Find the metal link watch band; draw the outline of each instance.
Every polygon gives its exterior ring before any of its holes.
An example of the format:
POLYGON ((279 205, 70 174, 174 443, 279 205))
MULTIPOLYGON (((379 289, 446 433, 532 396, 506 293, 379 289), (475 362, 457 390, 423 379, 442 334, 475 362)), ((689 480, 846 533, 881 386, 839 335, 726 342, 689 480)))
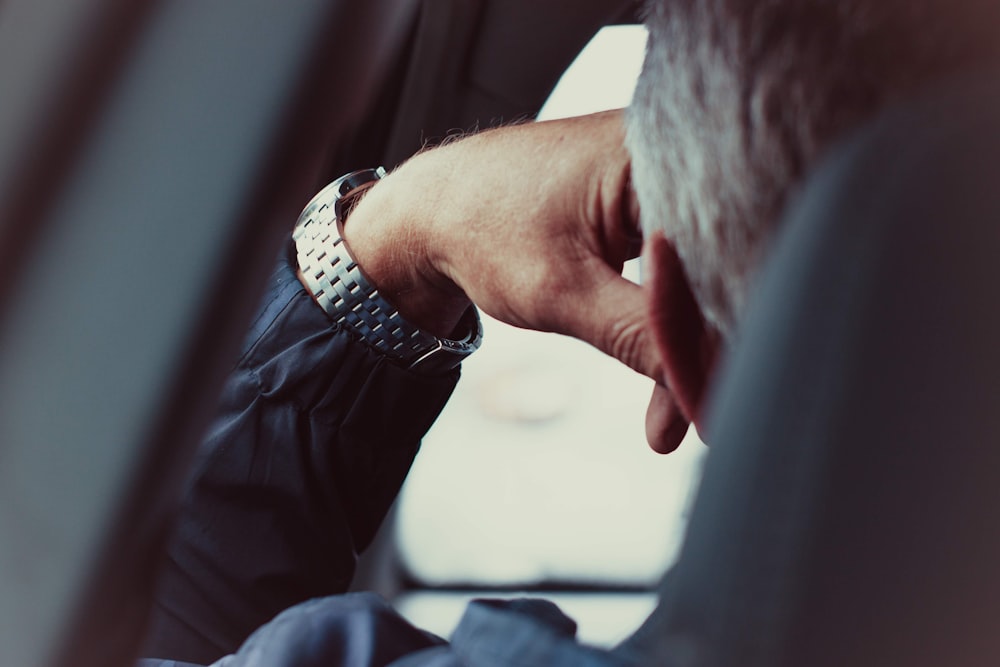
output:
POLYGON ((456 329, 465 334, 457 339, 441 339, 408 323, 389 302, 382 297, 354 260, 343 238, 343 223, 361 194, 385 175, 385 170, 380 167, 350 173, 330 183, 311 200, 300 216, 293 233, 299 266, 305 284, 319 304, 335 322, 352 329, 374 348, 406 368, 429 373, 439 373, 452 369, 479 347, 482 339, 482 327, 476 307, 469 307, 456 329))

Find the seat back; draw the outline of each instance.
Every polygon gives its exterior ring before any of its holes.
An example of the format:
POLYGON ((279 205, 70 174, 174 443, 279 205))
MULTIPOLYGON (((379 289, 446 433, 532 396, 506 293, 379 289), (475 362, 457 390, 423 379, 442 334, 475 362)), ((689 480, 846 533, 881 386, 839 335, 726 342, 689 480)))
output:
POLYGON ((791 210, 715 404, 709 438, 714 443, 678 575, 683 622, 699 631, 714 653, 711 664, 910 667, 994 665, 1000 657, 1000 430, 1000 96, 995 70, 946 84, 890 112, 833 153, 791 210))

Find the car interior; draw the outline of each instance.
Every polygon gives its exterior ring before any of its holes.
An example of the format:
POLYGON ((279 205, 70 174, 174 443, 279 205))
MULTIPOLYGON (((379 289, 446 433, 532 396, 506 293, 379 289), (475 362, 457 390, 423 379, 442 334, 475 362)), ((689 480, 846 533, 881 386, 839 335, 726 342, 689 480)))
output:
MULTIPOLYGON (((575 340, 518 329, 483 314, 484 334, 489 343, 463 363, 462 380, 422 445, 394 513, 382 530, 380 548, 366 550, 355 589, 379 591, 416 626, 449 637, 470 598, 536 595, 557 602, 578 624, 577 637, 590 644, 612 646, 638 626, 655 604, 655 585, 677 553, 691 496, 706 449, 692 428, 682 448, 668 457, 655 456, 644 443, 644 405, 652 387, 651 381, 626 369, 588 345, 575 340)), ((536 118, 545 120, 627 106, 642 63, 647 31, 640 25, 619 25, 602 28, 567 69, 536 118)), ((626 263, 625 276, 639 282, 639 259, 626 263)))
MULTIPOLYGON (((395 164, 456 132, 536 118, 565 70, 602 27, 640 22, 640 2, 628 0, 402 0, 197 3, 162 0, 0 0, 0 657, 0 664, 27 667, 130 665, 137 655, 157 564, 192 455, 281 243, 305 202, 330 179, 358 167, 395 164)), ((671 586, 669 617, 718 640, 717 665, 995 665, 1000 577, 984 577, 1000 560, 995 518, 1000 485, 996 483, 1000 320, 992 286, 1000 240, 996 233, 1000 103, 988 71, 942 87, 882 120, 840 151, 806 187, 762 284, 761 297, 714 404, 713 456, 703 463, 696 441, 679 454, 676 479, 669 530, 615 534, 615 541, 652 540, 655 556, 626 563, 630 578, 573 561, 588 545, 561 531, 572 513, 544 515, 537 542, 556 546, 531 557, 505 549, 505 513, 459 515, 441 499, 464 493, 497 444, 488 441, 449 470, 437 461, 461 456, 448 443, 448 430, 465 428, 447 412, 431 436, 406 489, 359 569, 355 587, 382 591, 413 619, 439 618, 444 633, 462 599, 481 592, 559 595, 585 617, 586 596, 600 596, 625 631, 657 604, 656 590, 671 586), (453 543, 479 521, 500 537, 471 553, 426 557, 421 538, 453 543), (787 444, 817 431, 827 434, 818 455, 789 455, 787 444), (859 521, 869 507, 888 507, 898 521, 859 521), (705 466, 705 476, 693 511, 688 485, 705 466), (738 440, 760 456, 751 461, 726 446, 738 440), (658 577, 680 551, 680 564, 662 585, 658 577), (836 529, 820 535, 809 529, 818 516, 836 529), (678 515, 694 525, 681 548, 678 515), (942 219, 955 239, 940 243, 942 219), (843 618, 860 629, 846 638, 843 618)), ((470 368, 450 411, 489 418, 497 437, 526 448, 550 425, 566 406, 545 400, 566 390, 565 379, 529 357, 512 372, 501 359, 470 368)), ((527 465, 496 477, 494 497, 509 493, 515 474, 532 484, 527 465)), ((596 501, 576 514, 613 521, 615 507, 596 501)), ((597 457, 594 473, 626 494, 634 478, 613 479, 597 457)), ((617 632, 588 639, 609 644, 623 638, 617 632)), ((631 390, 594 401, 632 400, 631 390)))
POLYGON ((139 640, 152 572, 189 459, 284 234, 312 193, 336 175, 365 164, 394 165, 423 146, 455 131, 534 117, 567 65, 602 25, 637 21, 635 2, 378 1, 362 3, 252 2, 239 5, 91 0, 75 3, 4 0, 0 5, 0 228, 0 431, 5 495, 0 521, 0 650, 7 665, 127 665, 139 640))

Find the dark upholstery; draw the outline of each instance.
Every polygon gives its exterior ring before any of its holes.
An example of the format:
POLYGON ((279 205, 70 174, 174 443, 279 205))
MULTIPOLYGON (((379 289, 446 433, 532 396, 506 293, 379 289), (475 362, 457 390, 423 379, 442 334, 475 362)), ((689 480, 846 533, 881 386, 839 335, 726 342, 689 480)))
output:
POLYGON ((1000 658, 1000 310, 1000 80, 991 71, 943 86, 881 118, 835 152, 789 209, 786 226, 760 283, 760 292, 715 398, 708 438, 713 445, 680 563, 667 585, 669 595, 659 627, 668 629, 668 649, 676 659, 678 646, 701 658, 693 664, 783 667, 995 665, 1000 658))

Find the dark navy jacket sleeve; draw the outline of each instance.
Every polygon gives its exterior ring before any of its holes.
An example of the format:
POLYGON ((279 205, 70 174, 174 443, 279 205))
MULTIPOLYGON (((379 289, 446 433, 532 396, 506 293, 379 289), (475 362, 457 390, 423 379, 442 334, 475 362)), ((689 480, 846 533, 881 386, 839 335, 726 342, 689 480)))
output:
POLYGON ((223 659, 211 667, 432 667, 634 667, 642 663, 630 662, 609 652, 581 645, 575 641, 576 624, 550 602, 536 599, 494 600, 477 600, 470 603, 449 645, 440 638, 412 626, 386 602, 372 593, 352 593, 312 600, 287 610, 252 635, 238 652, 223 659))
POLYGON ((225 385, 214 422, 199 451, 159 586, 144 656, 207 664, 237 649, 250 634, 285 609, 310 598, 345 592, 352 576, 357 554, 370 543, 409 469, 423 435, 436 418, 457 382, 458 371, 442 377, 421 376, 395 366, 348 333, 333 325, 298 282, 287 256, 274 275, 238 362, 225 385))

